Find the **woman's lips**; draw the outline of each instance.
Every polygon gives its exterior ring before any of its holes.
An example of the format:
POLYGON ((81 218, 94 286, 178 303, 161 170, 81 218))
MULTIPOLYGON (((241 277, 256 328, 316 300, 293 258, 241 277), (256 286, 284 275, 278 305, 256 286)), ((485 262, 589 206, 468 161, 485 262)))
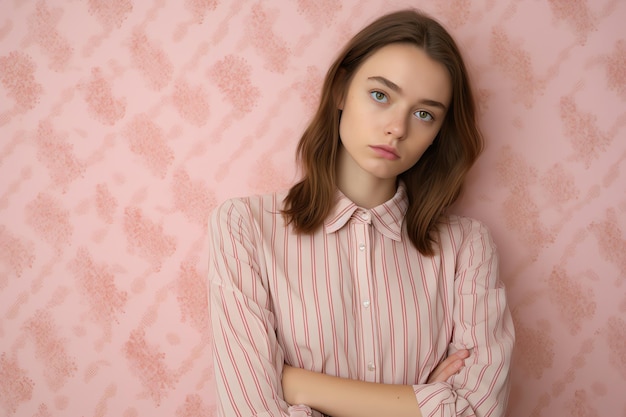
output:
POLYGON ((395 160, 399 159, 399 155, 397 154, 395 149, 392 147, 383 145, 379 145, 377 146, 370 146, 373 151, 378 155, 385 159, 390 160, 395 160))

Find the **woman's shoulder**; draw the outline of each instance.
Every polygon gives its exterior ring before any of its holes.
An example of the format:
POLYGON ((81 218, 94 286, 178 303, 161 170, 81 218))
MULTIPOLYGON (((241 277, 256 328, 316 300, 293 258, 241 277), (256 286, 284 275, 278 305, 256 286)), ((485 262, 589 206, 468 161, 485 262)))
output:
POLYGON ((449 226, 449 227, 461 229, 466 231, 475 230, 483 230, 488 231, 488 228, 484 222, 475 218, 463 215, 453 214, 449 214, 443 217, 442 224, 449 226))
POLYGON ((211 217, 215 219, 218 217, 224 218, 243 217, 255 218, 264 213, 282 213, 283 203, 286 194, 286 190, 262 194, 255 194, 244 196, 227 198, 220 203, 212 210, 211 217))
POLYGON ((444 217, 440 223, 439 229, 442 240, 451 240, 457 248, 470 244, 480 243, 484 246, 490 247, 495 249, 495 244, 488 226, 483 221, 470 217, 456 214, 452 214, 444 217))

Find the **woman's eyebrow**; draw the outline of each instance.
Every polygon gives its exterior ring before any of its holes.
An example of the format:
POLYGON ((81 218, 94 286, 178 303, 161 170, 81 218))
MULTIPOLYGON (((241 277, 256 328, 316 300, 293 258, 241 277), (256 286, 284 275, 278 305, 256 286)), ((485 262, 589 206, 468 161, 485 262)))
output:
POLYGON ((383 84, 392 90, 398 93, 402 93, 402 91, 401 87, 384 77, 380 76, 373 76, 368 78, 368 80, 376 81, 383 84))
MULTIPOLYGON (((373 76, 368 78, 368 80, 378 82, 384 85, 395 92, 401 94, 402 92, 402 88, 390 80, 384 77, 380 76, 373 76)), ((447 107, 442 103, 438 101, 430 99, 424 99, 419 101, 422 104, 440 108, 444 111, 447 111, 447 107)))

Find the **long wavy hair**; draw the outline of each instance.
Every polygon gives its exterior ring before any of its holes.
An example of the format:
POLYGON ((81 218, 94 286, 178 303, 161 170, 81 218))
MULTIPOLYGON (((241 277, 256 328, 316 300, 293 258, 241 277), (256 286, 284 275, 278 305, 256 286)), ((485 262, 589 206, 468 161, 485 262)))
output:
POLYGON ((335 204, 336 188, 336 164, 340 141, 339 132, 340 112, 337 107, 346 91, 352 76, 364 61, 382 47, 395 43, 408 43, 419 47, 432 59, 442 64, 449 72, 452 85, 451 102, 443 123, 432 145, 426 150, 417 163, 398 177, 406 184, 409 204, 405 217, 405 223, 409 238, 420 253, 429 256, 434 254, 434 245, 437 241, 436 228, 445 211, 459 196, 465 176, 483 149, 483 139, 477 125, 475 103, 466 68, 456 43, 447 31, 436 21, 423 13, 413 10, 401 10, 381 17, 364 28, 351 39, 340 53, 326 74, 317 111, 301 138, 297 148, 297 160, 302 171, 302 179, 291 188, 285 199, 283 214, 286 220, 298 233, 311 233, 320 228, 335 204))

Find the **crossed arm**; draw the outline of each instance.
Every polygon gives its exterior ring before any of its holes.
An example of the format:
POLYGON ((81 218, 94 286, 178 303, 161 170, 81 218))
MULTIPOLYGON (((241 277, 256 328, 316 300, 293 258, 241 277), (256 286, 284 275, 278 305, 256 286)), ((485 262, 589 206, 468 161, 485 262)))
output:
MULTIPOLYGON (((375 383, 336 377, 297 368, 285 365, 282 376, 282 384, 284 399, 291 404, 304 404, 323 413, 337 417, 346 417, 357 416, 362 417, 387 415, 401 417, 422 417, 412 386, 408 385, 386 384, 375 383)), ((464 366, 464 359, 469 356, 469 351, 464 349, 456 352, 444 360, 433 372, 428 379, 428 383, 444 382, 459 371, 464 366)))

